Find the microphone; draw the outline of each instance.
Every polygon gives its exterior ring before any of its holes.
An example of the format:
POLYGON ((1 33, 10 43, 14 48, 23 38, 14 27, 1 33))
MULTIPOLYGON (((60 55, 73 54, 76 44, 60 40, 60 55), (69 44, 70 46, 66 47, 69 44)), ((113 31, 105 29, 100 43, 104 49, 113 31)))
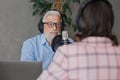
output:
POLYGON ((64 45, 68 44, 68 40, 67 42, 68 38, 68 31, 62 31, 62 37, 63 43, 64 45))
POLYGON ((59 46, 66 45, 72 43, 67 39, 69 39, 68 36, 68 31, 64 31, 63 30, 62 35, 58 35, 53 38, 51 46, 52 46, 52 50, 55 52, 59 46))

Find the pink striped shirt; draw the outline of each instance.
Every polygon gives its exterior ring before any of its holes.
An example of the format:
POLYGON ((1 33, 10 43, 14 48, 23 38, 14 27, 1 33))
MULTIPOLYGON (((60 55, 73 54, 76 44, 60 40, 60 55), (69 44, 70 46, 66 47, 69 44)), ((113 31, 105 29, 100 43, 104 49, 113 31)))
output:
POLYGON ((49 66, 48 70, 43 71, 43 72, 39 77, 37 80, 120 80, 120 46, 112 46, 112 43, 110 39, 103 37, 89 37, 79 42, 67 45, 62 46, 58 48, 53 59, 53 60, 49 66))

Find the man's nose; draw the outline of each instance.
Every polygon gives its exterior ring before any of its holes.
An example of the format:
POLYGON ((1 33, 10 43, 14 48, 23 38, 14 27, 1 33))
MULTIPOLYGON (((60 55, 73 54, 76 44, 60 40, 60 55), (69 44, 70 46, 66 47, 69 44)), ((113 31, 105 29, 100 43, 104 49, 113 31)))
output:
POLYGON ((57 27, 54 23, 53 28, 55 30, 57 30, 57 27))

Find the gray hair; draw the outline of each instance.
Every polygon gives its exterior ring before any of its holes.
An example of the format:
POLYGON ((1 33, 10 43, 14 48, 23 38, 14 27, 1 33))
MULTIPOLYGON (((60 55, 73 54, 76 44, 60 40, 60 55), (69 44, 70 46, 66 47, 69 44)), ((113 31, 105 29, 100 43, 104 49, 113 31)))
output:
MULTIPOLYGON (((45 22, 47 16, 52 15, 58 16, 61 17, 61 14, 57 11, 52 10, 47 12, 46 12, 44 16, 43 17, 42 22, 45 22)), ((61 21, 62 21, 62 20, 61 19, 61 21)))

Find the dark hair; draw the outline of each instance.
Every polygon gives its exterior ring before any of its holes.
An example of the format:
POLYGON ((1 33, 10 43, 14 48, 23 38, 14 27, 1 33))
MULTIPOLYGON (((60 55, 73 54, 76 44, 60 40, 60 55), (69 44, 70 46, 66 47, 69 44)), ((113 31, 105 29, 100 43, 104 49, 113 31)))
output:
MULTIPOLYGON (((41 18, 38 24, 38 31, 39 29, 40 33, 43 33, 44 30, 42 29, 44 29, 43 18, 47 12, 49 12, 47 11, 41 18)), ((54 9, 50 10, 49 11, 55 11, 59 12, 62 22, 61 32, 62 31, 64 30, 64 24, 62 14, 58 11, 54 9)))
POLYGON ((82 3, 84 4, 81 4, 80 8, 78 9, 80 9, 78 13, 77 19, 77 23, 79 31, 82 29, 82 31, 83 35, 82 35, 81 39, 83 39, 89 36, 93 36, 106 37, 110 38, 113 41, 113 45, 118 45, 118 42, 116 36, 112 34, 112 30, 114 22, 114 14, 112 8, 112 6, 108 0, 85 0, 87 1, 82 3))
POLYGON ((75 42, 76 42, 75 38, 79 38, 80 41, 81 39, 82 33, 76 33, 73 38, 75 42))
POLYGON ((82 35, 82 33, 77 33, 73 36, 77 37, 81 37, 82 35))

